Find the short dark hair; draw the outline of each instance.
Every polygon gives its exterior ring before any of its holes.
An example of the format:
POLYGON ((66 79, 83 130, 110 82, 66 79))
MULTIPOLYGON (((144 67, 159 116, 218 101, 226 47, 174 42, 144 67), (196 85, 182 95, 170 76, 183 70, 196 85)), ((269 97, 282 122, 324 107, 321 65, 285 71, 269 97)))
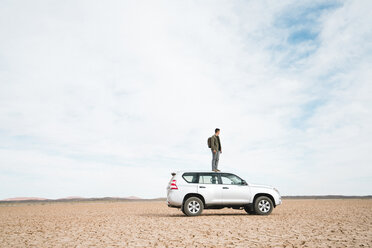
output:
POLYGON ((216 133, 221 130, 218 128, 216 128, 215 130, 215 134, 216 133))

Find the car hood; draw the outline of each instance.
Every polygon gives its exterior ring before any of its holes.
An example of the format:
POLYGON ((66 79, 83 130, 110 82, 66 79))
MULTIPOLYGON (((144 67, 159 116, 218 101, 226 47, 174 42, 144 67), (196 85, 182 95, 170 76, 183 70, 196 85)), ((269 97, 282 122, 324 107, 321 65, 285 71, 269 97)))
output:
POLYGON ((253 184, 249 183, 249 186, 252 187, 261 188, 274 189, 274 187, 273 186, 265 185, 257 184, 253 184))

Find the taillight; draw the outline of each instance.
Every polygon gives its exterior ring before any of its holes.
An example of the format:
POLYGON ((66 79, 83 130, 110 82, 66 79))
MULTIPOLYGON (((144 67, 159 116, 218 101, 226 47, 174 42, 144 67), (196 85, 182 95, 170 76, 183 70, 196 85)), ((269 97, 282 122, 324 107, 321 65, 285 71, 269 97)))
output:
POLYGON ((175 190, 178 190, 178 188, 176 184, 176 180, 172 180, 170 189, 173 190, 171 189, 175 190))

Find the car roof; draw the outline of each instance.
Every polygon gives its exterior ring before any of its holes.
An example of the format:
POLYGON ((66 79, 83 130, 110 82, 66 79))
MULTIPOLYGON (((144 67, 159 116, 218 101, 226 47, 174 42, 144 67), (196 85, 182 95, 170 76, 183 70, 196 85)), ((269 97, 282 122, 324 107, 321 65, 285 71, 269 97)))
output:
POLYGON ((223 171, 216 172, 208 170, 189 170, 185 171, 187 170, 181 170, 183 171, 178 171, 174 172, 177 174, 186 173, 225 173, 234 174, 234 173, 223 171))

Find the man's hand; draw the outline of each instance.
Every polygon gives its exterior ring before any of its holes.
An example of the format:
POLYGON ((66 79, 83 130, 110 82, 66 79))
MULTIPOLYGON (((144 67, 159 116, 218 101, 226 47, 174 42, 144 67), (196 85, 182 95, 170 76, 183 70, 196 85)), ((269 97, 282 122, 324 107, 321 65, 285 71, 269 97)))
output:
POLYGON ((222 153, 222 150, 219 152, 222 153))
POLYGON ((216 150, 213 150, 213 153, 216 153, 216 150))

